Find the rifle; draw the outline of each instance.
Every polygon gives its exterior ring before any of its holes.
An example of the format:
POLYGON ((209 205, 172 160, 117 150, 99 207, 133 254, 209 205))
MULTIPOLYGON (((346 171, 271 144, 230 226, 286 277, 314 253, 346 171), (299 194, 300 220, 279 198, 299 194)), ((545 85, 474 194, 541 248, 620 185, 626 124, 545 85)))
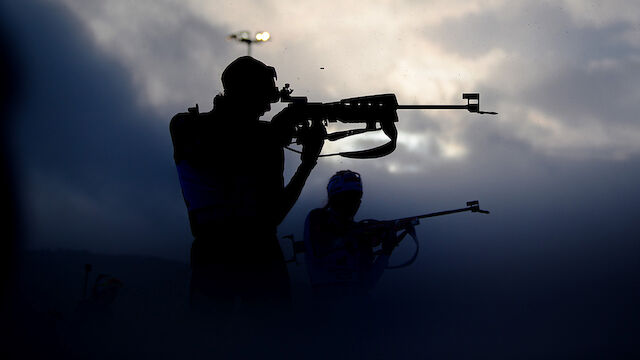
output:
MULTIPOLYGON (((415 216, 383 221, 368 219, 358 222, 361 231, 368 232, 372 234, 378 233, 384 231, 402 232, 398 237, 398 243, 404 239, 408 235, 412 238, 416 246, 416 250, 409 260, 399 265, 390 266, 386 269, 394 269, 408 266, 416 260, 419 250, 419 244, 415 230, 415 226, 419 225, 421 219, 453 214, 464 212, 471 212, 485 214, 490 214, 489 211, 480 209, 478 200, 466 202, 466 207, 457 209, 434 212, 415 216)), ((295 241, 292 234, 282 237, 290 240, 293 248, 293 255, 286 263, 293 262, 298 263, 296 254, 305 253, 305 246, 303 241, 295 241)), ((380 244, 372 244, 374 247, 380 244)))
POLYGON ((466 202, 467 207, 458 209, 435 212, 421 215, 397 219, 393 220, 381 221, 369 219, 360 221, 359 224, 364 225, 366 230, 389 229, 397 231, 400 231, 413 226, 419 225, 419 220, 426 218, 440 216, 469 211, 472 212, 476 212, 484 214, 488 214, 491 212, 479 208, 479 201, 475 200, 466 202))
MULTIPOLYGON (((307 97, 290 96, 293 90, 288 83, 279 92, 280 101, 290 103, 287 107, 297 114, 301 115, 304 120, 295 124, 289 144, 302 144, 310 126, 326 125, 337 122, 348 123, 365 123, 365 128, 334 132, 326 135, 327 140, 334 141, 366 132, 382 130, 389 139, 387 143, 370 149, 321 155, 322 156, 333 156, 338 155, 349 158, 356 158, 360 159, 381 157, 389 154, 395 150, 397 139, 397 130, 394 123, 399 121, 396 111, 406 109, 465 109, 472 113, 498 115, 496 112, 480 111, 480 98, 479 93, 463 93, 462 98, 467 100, 467 105, 399 105, 394 94, 383 94, 343 99, 339 101, 326 103, 314 102, 308 102, 307 97)), ((290 150, 298 153, 298 151, 286 146, 290 150)))

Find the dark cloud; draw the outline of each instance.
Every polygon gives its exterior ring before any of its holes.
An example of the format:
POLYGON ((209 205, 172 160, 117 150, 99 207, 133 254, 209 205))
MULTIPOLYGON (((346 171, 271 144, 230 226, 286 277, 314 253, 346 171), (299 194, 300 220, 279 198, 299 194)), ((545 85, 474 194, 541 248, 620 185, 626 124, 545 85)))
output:
POLYGON ((23 96, 12 120, 14 127, 15 170, 20 186, 29 243, 37 247, 74 247, 115 252, 134 251, 166 256, 187 255, 189 243, 185 236, 186 219, 181 207, 180 192, 172 162, 171 145, 167 127, 151 126, 155 123, 168 123, 170 114, 164 119, 152 112, 138 107, 138 95, 131 83, 131 76, 122 66, 94 46, 86 31, 59 5, 34 1, 7 4, 3 12, 14 36, 15 52, 23 70, 23 96))
POLYGON ((93 42, 126 67, 139 92, 138 97, 141 103, 147 104, 158 114, 171 113, 197 102, 204 108, 210 107, 213 95, 222 89, 219 79, 224 66, 237 56, 244 54, 245 45, 227 40, 228 29, 208 23, 201 14, 193 13, 191 7, 183 2, 170 1, 144 1, 131 5, 117 2, 89 1, 68 5, 71 11, 94 37, 93 42))
POLYGON ((620 124, 635 124, 637 115, 640 108, 635 98, 637 94, 637 84, 636 80, 640 75, 640 61, 616 57, 610 68, 595 68, 591 71, 587 68, 572 68, 566 69, 549 81, 526 91, 521 95, 537 106, 557 116, 569 125, 578 125, 589 117, 602 120, 605 125, 620 124))

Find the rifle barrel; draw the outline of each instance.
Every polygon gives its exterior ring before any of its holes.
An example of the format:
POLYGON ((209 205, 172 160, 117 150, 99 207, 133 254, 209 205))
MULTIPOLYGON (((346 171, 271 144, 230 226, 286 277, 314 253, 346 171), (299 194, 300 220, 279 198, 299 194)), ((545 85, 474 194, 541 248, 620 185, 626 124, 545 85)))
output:
POLYGON ((475 207, 476 206, 471 206, 469 207, 452 210, 443 211, 426 214, 414 217, 419 219, 438 216, 456 213, 468 211, 472 211, 475 207))
POLYGON ((399 105, 398 104, 397 109, 468 109, 468 105, 399 105))
POLYGON ((439 216, 463 212, 469 211, 474 212, 478 212, 484 214, 489 214, 490 212, 485 210, 481 210, 478 205, 476 200, 473 203, 476 203, 467 207, 458 209, 435 212, 421 215, 403 218, 392 220, 388 220, 379 222, 375 222, 369 225, 374 227, 379 226, 387 226, 384 224, 392 224, 398 228, 402 228, 408 225, 416 225, 418 220, 420 219, 439 216))
POLYGON ((395 221, 397 223, 410 222, 413 220, 439 216, 451 214, 468 211, 472 211, 478 206, 471 206, 469 207, 451 210, 442 211, 430 213, 417 216, 408 217, 395 220, 391 220, 391 221, 395 221))

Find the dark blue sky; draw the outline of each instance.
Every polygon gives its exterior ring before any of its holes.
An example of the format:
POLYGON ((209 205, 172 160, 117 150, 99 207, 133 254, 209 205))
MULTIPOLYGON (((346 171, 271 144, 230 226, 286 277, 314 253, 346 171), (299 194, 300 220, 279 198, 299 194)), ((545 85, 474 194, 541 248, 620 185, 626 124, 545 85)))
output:
POLYGON ((125 69, 94 46, 78 23, 60 5, 27 2, 12 6, 3 14, 8 17, 15 53, 21 66, 19 77, 23 89, 12 121, 15 171, 26 228, 26 237, 32 246, 82 248, 113 252, 148 252, 170 256, 176 248, 184 250, 185 244, 177 245, 183 237, 184 213, 180 207, 180 192, 171 158, 172 152, 168 129, 150 126, 157 114, 136 104, 136 95, 131 84, 131 78, 125 69))

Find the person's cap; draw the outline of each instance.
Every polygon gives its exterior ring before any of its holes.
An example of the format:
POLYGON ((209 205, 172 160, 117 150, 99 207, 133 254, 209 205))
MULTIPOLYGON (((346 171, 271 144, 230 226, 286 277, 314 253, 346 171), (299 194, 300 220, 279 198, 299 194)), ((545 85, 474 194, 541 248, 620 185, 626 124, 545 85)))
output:
POLYGON ((347 191, 356 191, 362 193, 363 189, 361 178, 360 174, 357 173, 350 170, 343 170, 338 172, 331 177, 327 186, 327 190, 329 198, 330 198, 337 194, 347 191))
MULTIPOLYGON (((221 80, 226 93, 252 93, 263 90, 272 91, 271 79, 277 79, 275 68, 268 66, 262 62, 250 56, 242 56, 230 63, 225 69, 222 74, 221 80)), ((277 92, 277 88, 274 90, 277 92)))

